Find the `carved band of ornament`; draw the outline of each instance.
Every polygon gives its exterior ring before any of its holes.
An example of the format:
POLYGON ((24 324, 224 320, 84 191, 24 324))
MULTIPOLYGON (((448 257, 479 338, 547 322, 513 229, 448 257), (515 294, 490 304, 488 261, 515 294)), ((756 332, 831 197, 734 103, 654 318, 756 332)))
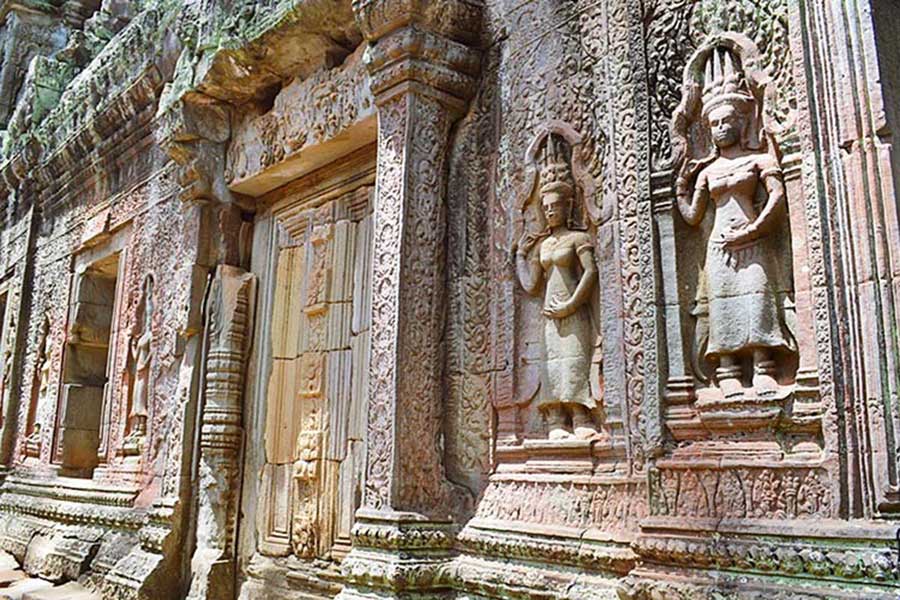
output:
POLYGON ((9 477, 6 481, 3 489, 4 497, 17 496, 37 498, 42 500, 77 503, 115 507, 131 507, 138 491, 115 491, 107 490, 70 488, 52 481, 48 482, 22 480, 18 477, 9 477))
POLYGON ((227 463, 229 465, 233 462, 241 447, 242 437, 235 436, 231 437, 205 436, 201 439, 200 445, 202 449, 212 451, 221 451, 222 455, 228 458, 227 463))
POLYGON ((162 553, 166 539, 171 533, 171 529, 167 527, 159 525, 149 525, 140 529, 139 534, 139 538, 141 542, 141 546, 146 550, 162 553))
POLYGON ((829 476, 825 469, 764 469, 736 468, 729 470, 711 470, 677 469, 654 472, 650 479, 650 505, 653 516, 717 518, 793 518, 803 519, 831 517, 834 506, 833 494, 828 484, 829 476))
POLYGON ((0 511, 16 515, 28 515, 56 522, 95 525, 124 530, 138 530, 145 524, 146 520, 144 513, 136 512, 132 509, 85 505, 81 506, 65 502, 10 494, 4 494, 0 503, 0 511))
POLYGON ((371 73, 370 84, 377 104, 382 104, 390 99, 397 91, 404 91, 403 84, 418 84, 418 91, 433 96, 448 108, 459 114, 465 110, 465 103, 475 90, 476 78, 417 60, 408 60, 400 63, 396 63, 381 71, 371 73))
POLYGON ((207 361, 208 367, 208 373, 207 377, 220 381, 222 380, 227 381, 241 378, 243 371, 243 355, 236 355, 232 353, 228 355, 223 356, 224 353, 213 353, 211 352, 207 361))
POLYGON ((612 544, 589 544, 579 538, 568 541, 557 539, 545 539, 534 536, 521 536, 505 533, 501 534, 476 530, 463 530, 458 539, 457 548, 472 554, 484 556, 492 556, 504 559, 512 558, 540 562, 614 571, 624 574, 634 567, 638 557, 628 546, 612 544))
POLYGON ((643 484, 632 481, 614 484, 573 483, 514 481, 491 481, 478 507, 477 516, 483 519, 523 522, 574 528, 602 527, 612 530, 623 530, 636 525, 647 513, 646 503, 635 499, 640 497, 643 484))
MULTIPOLYGON (((357 586, 364 586, 390 588, 394 592, 417 590, 425 590, 439 586, 447 586, 450 580, 448 572, 448 560, 431 560, 417 555, 414 561, 407 563, 396 561, 386 561, 367 556, 350 554, 344 560, 341 566, 342 574, 347 582, 357 586)), ((425 600, 430 597, 416 594, 417 599, 425 600)))
POLYGON ((232 427, 240 429, 242 421, 242 414, 239 407, 231 406, 215 406, 207 407, 204 411, 203 420, 204 426, 212 426, 210 427, 220 426, 223 428, 228 428, 232 427))
POLYGON ((432 528, 404 526, 400 528, 396 526, 365 523, 356 523, 351 533, 354 546, 385 549, 449 550, 453 545, 455 539, 452 533, 445 525, 432 528))
POLYGON ((834 547, 830 549, 827 545, 791 544, 769 544, 762 542, 717 541, 713 542, 700 539, 657 538, 644 536, 635 544, 635 548, 645 561, 696 567, 754 571, 772 574, 821 578, 832 577, 843 579, 864 579, 876 582, 894 581, 897 567, 897 552, 889 549, 834 547))

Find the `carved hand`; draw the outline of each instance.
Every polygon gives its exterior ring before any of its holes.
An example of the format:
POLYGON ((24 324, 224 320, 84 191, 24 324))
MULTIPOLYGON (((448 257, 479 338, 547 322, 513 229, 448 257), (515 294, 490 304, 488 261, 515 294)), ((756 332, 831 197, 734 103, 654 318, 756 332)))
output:
POLYGON ((517 250, 518 254, 527 256, 531 251, 534 246, 538 240, 538 236, 533 234, 525 233, 519 241, 517 250))
POLYGON ((556 295, 547 301, 542 313, 545 317, 557 319, 561 319, 569 316, 573 314, 577 308, 571 301, 571 299, 560 295, 556 295))
POLYGON ((724 247, 731 249, 736 249, 753 241, 759 237, 757 229, 752 224, 737 228, 733 228, 723 233, 724 247))

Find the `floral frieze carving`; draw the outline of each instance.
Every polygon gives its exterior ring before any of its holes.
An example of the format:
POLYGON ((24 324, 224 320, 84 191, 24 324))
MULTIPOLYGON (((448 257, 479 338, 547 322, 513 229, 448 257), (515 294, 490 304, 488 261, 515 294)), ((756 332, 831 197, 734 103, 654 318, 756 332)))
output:
POLYGON ((755 518, 790 519, 831 518, 834 506, 832 492, 827 484, 828 476, 824 469, 788 469, 740 468, 729 470, 695 469, 677 469, 652 471, 650 482, 650 513, 655 516, 710 518, 755 518))

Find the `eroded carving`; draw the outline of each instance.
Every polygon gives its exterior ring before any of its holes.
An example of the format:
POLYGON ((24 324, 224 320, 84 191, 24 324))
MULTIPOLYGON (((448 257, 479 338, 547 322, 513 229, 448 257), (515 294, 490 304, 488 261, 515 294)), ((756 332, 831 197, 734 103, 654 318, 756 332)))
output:
POLYGON ((295 555, 306 558, 316 557, 318 538, 318 501, 317 486, 319 478, 319 462, 321 455, 322 435, 318 410, 312 409, 309 414, 303 427, 298 436, 293 467, 293 478, 295 489, 292 523, 292 547, 295 555))
POLYGON ((39 351, 35 365, 36 383, 35 392, 33 392, 27 419, 28 430, 24 445, 24 456, 26 460, 30 458, 40 459, 42 445, 42 424, 36 420, 39 408, 45 405, 50 392, 50 379, 51 363, 50 358, 52 339, 50 335, 50 322, 48 317, 44 317, 41 327, 39 346, 39 351))

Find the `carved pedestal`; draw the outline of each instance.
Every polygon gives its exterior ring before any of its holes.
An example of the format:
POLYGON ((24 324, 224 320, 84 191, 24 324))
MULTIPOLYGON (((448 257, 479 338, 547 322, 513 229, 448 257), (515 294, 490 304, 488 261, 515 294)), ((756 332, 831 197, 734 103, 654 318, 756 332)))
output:
POLYGON ((589 599, 616 599, 615 578, 624 576, 635 566, 637 557, 630 547, 647 508, 645 503, 646 485, 641 477, 629 476, 612 457, 615 453, 606 443, 580 440, 526 440, 522 445, 498 449, 498 465, 479 501, 476 513, 458 536, 459 557, 455 559, 455 575, 460 589, 477 590, 487 598, 506 598, 538 586, 552 597, 575 597, 589 599))

